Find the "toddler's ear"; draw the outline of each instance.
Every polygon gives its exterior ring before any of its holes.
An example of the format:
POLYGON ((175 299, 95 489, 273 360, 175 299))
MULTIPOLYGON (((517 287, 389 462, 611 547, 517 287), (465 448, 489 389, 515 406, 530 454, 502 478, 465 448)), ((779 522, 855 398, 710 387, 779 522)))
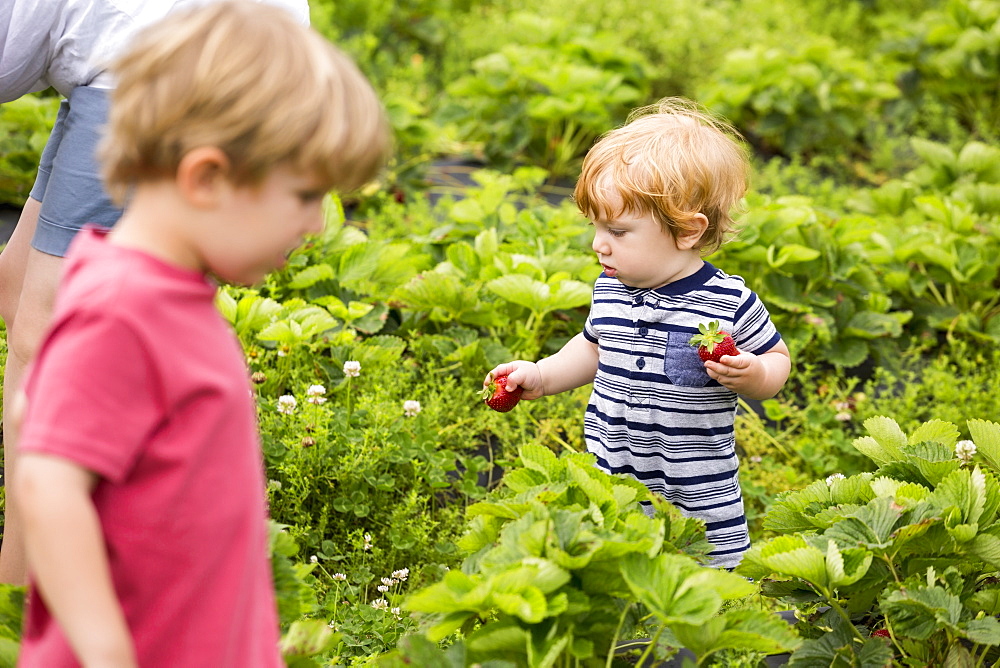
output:
POLYGON ((682 235, 676 236, 676 244, 679 250, 690 250, 696 246, 706 231, 709 223, 707 217, 701 213, 696 213, 688 223, 692 229, 688 232, 682 235))

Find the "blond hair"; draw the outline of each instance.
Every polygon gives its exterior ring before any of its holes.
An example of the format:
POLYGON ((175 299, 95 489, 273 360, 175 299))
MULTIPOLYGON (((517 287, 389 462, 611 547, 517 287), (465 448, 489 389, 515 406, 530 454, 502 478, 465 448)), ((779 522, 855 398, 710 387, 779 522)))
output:
POLYGON ((374 178, 390 150, 386 118, 371 86, 351 60, 314 31, 302 25, 285 9, 247 1, 226 1, 174 13, 139 33, 110 69, 118 81, 112 99, 106 135, 99 152, 108 191, 121 204, 129 188, 144 181, 173 177, 183 156, 197 147, 212 146, 221 149, 230 161, 229 179, 238 185, 258 185, 279 163, 318 179, 322 187, 351 190, 374 178))
POLYGON ((708 227, 694 248, 706 253, 717 249, 734 229, 733 210, 745 194, 748 186, 749 160, 741 135, 731 126, 689 100, 666 97, 657 103, 635 110, 624 125, 603 135, 587 154, 574 193, 575 201, 582 212, 590 218, 604 217, 610 219, 625 213, 649 213, 675 239, 694 229, 693 218, 699 212, 708 218, 708 227))

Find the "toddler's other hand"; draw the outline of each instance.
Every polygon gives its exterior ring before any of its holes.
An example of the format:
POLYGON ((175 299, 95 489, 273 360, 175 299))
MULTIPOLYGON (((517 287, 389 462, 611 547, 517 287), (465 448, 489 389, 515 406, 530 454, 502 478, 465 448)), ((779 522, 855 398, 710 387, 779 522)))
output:
POLYGON ((544 395, 540 373, 535 363, 522 360, 517 360, 499 365, 492 370, 483 381, 484 388, 490 381, 490 377, 495 378, 503 375, 507 375, 507 390, 512 391, 518 387, 524 388, 520 399, 530 400, 539 398, 544 395))
POLYGON ((705 369, 709 376, 727 388, 739 394, 744 394, 753 389, 758 381, 759 362, 755 354, 741 351, 738 355, 725 355, 721 357, 719 362, 705 361, 705 369))

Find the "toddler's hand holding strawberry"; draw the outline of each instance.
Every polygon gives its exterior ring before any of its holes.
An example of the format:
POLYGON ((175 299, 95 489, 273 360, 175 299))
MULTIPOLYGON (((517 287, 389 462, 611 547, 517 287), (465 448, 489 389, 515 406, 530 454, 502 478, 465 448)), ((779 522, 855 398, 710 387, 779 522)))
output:
POLYGON ((520 388, 523 392, 520 396, 521 399, 532 400, 543 396, 541 375, 535 363, 521 360, 498 365, 488 374, 483 383, 484 388, 488 387, 492 380, 504 376, 508 379, 504 390, 511 393, 520 388))
POLYGON ((755 388, 760 381, 759 374, 766 372, 755 354, 747 352, 739 352, 735 355, 724 355, 717 361, 705 361, 705 369, 709 376, 727 388, 739 394, 746 394, 755 388))

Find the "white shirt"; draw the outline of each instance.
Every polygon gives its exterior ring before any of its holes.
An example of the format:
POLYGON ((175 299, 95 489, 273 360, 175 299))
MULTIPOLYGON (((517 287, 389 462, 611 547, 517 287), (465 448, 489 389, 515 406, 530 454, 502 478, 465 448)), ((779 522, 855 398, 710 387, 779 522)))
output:
MULTIPOLYGON (((53 87, 62 95, 68 97, 73 88, 83 85, 105 88, 114 87, 105 66, 137 30, 161 18, 178 7, 205 3, 213 0, 2 0, 0 10, 0 104, 16 99, 27 93, 53 87)), ((285 7, 303 24, 309 24, 308 0, 256 0, 285 7)))

